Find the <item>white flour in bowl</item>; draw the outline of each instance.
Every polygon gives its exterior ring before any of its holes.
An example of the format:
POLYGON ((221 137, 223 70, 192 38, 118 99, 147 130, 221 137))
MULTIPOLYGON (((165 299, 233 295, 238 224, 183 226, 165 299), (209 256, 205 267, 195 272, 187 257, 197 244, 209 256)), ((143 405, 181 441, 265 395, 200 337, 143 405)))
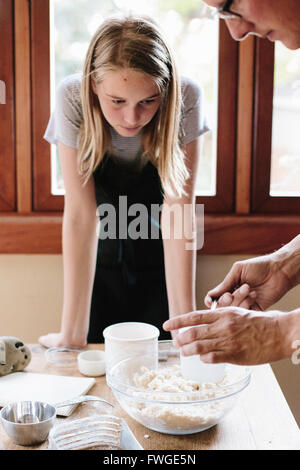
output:
POLYGON ((228 384, 228 378, 225 374, 222 380, 217 383, 201 383, 185 379, 182 375, 180 365, 173 365, 173 366, 155 370, 150 370, 145 367, 141 367, 141 373, 135 373, 133 379, 134 386, 147 390, 153 390, 163 392, 193 392, 216 389, 218 387, 228 384))
POLYGON ((130 415, 147 427, 163 432, 176 434, 197 432, 210 427, 217 423, 233 405, 234 397, 221 399, 226 393, 226 386, 231 382, 227 372, 222 380, 217 383, 199 383, 183 378, 179 364, 153 371, 143 366, 140 372, 133 375, 133 386, 140 390, 128 391, 134 399, 122 400, 122 404, 130 415), (212 400, 202 403, 198 404, 196 400, 212 400), (151 401, 166 401, 170 403, 154 403, 151 401), (179 403, 188 401, 189 403, 179 403))

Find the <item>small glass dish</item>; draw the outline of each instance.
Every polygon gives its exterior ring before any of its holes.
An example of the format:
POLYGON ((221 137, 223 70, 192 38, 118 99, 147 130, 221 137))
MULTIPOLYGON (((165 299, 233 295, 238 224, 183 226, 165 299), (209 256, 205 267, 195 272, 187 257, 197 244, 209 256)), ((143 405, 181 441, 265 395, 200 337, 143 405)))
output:
POLYGON ((46 350, 45 354, 47 362, 54 364, 57 366, 66 368, 76 366, 77 364, 77 355, 83 351, 79 349, 75 349, 64 347, 54 347, 46 350))

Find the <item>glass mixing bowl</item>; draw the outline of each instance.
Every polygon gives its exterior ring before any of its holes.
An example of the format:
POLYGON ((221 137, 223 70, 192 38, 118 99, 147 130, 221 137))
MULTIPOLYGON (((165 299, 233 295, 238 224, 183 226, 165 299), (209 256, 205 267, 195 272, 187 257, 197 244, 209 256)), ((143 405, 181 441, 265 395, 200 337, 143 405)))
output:
POLYGON ((180 361, 179 350, 174 348, 171 341, 158 341, 159 353, 159 365, 156 371, 151 371, 144 366, 150 362, 148 356, 130 357, 121 361, 108 370, 106 374, 107 383, 112 390, 122 408, 134 419, 149 429, 167 434, 179 435, 196 433, 207 429, 220 422, 235 405, 240 394, 250 383, 250 369, 245 367, 226 364, 224 378, 218 383, 197 384, 183 379, 180 372, 180 361))

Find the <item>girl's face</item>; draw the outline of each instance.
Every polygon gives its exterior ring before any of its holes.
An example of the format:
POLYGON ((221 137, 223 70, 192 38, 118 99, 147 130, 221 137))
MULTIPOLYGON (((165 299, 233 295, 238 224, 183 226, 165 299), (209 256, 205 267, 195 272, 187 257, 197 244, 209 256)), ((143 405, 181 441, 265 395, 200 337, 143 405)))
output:
POLYGON ((133 137, 139 133, 152 119, 156 113, 161 103, 161 96, 158 86, 150 76, 142 72, 136 71, 132 69, 121 69, 105 73, 102 81, 97 84, 93 82, 93 91, 98 97, 103 114, 108 123, 113 127, 118 134, 125 137, 133 137))

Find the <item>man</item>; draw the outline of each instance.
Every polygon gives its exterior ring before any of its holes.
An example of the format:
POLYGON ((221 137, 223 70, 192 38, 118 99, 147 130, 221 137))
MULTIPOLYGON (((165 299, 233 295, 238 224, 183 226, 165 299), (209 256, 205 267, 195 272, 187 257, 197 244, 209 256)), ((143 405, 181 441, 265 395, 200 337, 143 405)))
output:
POLYGON ((235 40, 242 40, 246 38, 248 34, 253 34, 273 41, 280 40, 288 49, 298 49, 300 46, 300 5, 298 0, 235 0, 223 1, 205 0, 205 3, 212 7, 215 7, 218 16, 225 20, 230 33, 235 40))
MULTIPOLYGON (((184 355, 200 354, 203 361, 209 363, 226 362, 247 365, 261 364, 291 357, 300 341, 300 308, 287 312, 274 311, 262 312, 277 301, 290 289, 300 283, 300 235, 275 253, 234 264, 222 283, 208 293, 205 299, 206 306, 211 307, 213 299, 218 299, 217 310, 198 311, 173 318, 164 323, 163 328, 168 331, 178 330, 183 327, 194 326, 177 335, 174 340, 184 355)), ((232 37, 237 40, 244 40, 250 33, 274 41, 279 40, 289 49, 300 49, 300 0, 231 0, 227 1, 205 0, 208 5, 215 8, 218 16, 225 20, 232 37)))

